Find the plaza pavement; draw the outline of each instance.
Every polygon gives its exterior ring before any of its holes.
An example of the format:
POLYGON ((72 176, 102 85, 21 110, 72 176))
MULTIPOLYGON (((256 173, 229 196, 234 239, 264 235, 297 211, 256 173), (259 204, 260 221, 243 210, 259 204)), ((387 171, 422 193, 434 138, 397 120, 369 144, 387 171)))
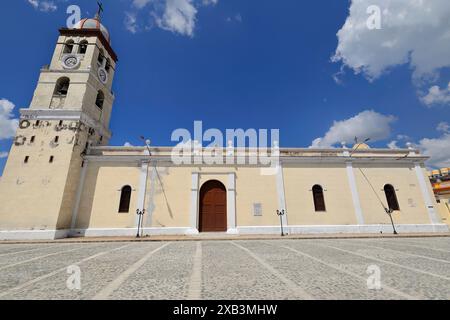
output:
POLYGON ((46 243, 0 244, 0 299, 187 299, 191 300, 210 299, 250 300, 289 299, 450 299, 450 237, 366 238, 348 239, 338 238, 324 239, 267 239, 249 240, 235 239, 217 240, 199 239, 192 241, 156 241, 58 242, 46 243), (378 278, 381 289, 373 285, 378 278))

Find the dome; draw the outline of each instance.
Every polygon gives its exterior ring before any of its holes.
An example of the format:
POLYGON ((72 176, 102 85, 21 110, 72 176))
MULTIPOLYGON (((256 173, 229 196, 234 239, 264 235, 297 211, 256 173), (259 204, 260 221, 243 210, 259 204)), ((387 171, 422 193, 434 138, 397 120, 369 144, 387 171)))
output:
POLYGON ((76 24, 74 25, 73 29, 96 29, 101 31, 107 41, 110 42, 110 36, 108 31, 105 26, 101 24, 100 20, 97 18, 86 18, 81 20, 76 24))
POLYGON ((365 143, 358 144, 360 143, 356 144, 355 144, 352 149, 357 150, 355 149, 360 150, 366 150, 370 149, 369 145, 368 145, 365 143))

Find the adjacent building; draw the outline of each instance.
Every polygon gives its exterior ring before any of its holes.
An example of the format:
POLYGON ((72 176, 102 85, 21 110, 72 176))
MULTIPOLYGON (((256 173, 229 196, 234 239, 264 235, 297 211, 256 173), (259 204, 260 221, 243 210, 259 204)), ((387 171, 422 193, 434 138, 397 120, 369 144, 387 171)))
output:
POLYGON ((450 168, 443 168, 441 169, 432 171, 428 173, 431 181, 438 206, 438 209, 441 215, 442 219, 445 223, 450 224, 450 168))

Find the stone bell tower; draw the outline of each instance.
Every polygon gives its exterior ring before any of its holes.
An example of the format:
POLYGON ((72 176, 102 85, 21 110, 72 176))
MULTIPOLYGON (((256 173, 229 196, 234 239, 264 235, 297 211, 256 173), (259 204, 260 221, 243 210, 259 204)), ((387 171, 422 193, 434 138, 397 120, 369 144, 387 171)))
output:
POLYGON ((69 229, 84 156, 90 146, 107 145, 111 136, 109 125, 114 98, 114 94, 111 89, 117 60, 117 56, 111 46, 108 30, 101 23, 99 13, 95 18, 83 19, 72 28, 63 28, 59 30, 59 37, 50 64, 42 68, 38 83, 29 108, 20 110, 20 122, 0 184, 0 238, 6 239, 21 238, 57 238, 66 236, 69 229))

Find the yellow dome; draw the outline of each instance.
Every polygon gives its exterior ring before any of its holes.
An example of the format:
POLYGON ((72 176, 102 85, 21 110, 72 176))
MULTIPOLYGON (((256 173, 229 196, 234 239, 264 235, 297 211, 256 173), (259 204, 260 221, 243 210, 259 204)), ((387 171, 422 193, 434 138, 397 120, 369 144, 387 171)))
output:
POLYGON ((370 149, 369 145, 368 145, 364 143, 358 144, 360 143, 356 144, 353 147, 354 150, 358 149, 359 150, 365 150, 370 149))

